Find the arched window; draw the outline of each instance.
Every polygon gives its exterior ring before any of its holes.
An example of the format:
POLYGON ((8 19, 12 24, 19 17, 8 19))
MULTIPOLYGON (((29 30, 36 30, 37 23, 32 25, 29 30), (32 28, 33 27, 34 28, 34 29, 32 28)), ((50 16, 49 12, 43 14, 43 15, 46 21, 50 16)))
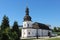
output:
POLYGON ((26 26, 26 24, 23 25, 26 26))
POLYGON ((26 25, 29 27, 29 24, 26 25))
POLYGON ((25 31, 24 34, 25 36, 25 31))
POLYGON ((27 33, 30 35, 30 32, 27 33))

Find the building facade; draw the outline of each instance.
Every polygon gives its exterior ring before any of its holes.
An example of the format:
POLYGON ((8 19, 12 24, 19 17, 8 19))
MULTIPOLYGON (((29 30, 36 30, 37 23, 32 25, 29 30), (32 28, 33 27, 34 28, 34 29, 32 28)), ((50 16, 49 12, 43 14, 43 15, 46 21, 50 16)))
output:
POLYGON ((29 15, 29 8, 27 7, 25 12, 27 13, 25 14, 23 24, 22 33, 21 37, 24 38, 33 37, 40 36, 38 37, 44 36, 48 36, 48 32, 52 33, 51 32, 51 31, 49 27, 49 26, 46 25, 41 23, 35 22, 33 23, 30 16, 29 15))

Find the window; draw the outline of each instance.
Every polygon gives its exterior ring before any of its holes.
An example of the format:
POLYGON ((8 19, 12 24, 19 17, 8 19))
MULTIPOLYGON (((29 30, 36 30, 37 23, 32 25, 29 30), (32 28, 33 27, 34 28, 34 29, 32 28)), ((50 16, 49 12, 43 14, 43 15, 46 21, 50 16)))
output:
POLYGON ((23 25, 26 26, 26 24, 23 25))
POLYGON ((24 34, 25 36, 25 31, 24 34))
POLYGON ((29 27, 29 23, 27 26, 29 27))
POLYGON ((27 33, 30 35, 30 32, 27 33))

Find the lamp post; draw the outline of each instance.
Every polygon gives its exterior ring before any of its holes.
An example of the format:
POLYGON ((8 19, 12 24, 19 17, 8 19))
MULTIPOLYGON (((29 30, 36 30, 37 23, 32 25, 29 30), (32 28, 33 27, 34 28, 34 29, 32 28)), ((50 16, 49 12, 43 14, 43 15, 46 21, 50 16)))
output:
POLYGON ((36 37, 38 40, 38 27, 39 29, 38 24, 36 24, 36 28, 37 26, 36 31, 36 37))
POLYGON ((38 40, 38 27, 37 29, 36 36, 38 40))
POLYGON ((43 36, 43 28, 42 30, 42 38, 43 36))

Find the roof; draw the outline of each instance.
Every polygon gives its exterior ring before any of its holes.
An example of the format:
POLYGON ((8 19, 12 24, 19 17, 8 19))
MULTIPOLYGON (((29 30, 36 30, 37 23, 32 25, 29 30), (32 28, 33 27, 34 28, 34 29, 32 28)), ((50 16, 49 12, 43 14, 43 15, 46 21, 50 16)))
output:
POLYGON ((34 23, 33 24, 33 28, 43 29, 50 30, 49 26, 46 25, 41 23, 36 22, 34 23))
POLYGON ((31 17, 29 15, 29 8, 27 6, 26 11, 26 15, 24 17, 24 21, 31 21, 31 17))

